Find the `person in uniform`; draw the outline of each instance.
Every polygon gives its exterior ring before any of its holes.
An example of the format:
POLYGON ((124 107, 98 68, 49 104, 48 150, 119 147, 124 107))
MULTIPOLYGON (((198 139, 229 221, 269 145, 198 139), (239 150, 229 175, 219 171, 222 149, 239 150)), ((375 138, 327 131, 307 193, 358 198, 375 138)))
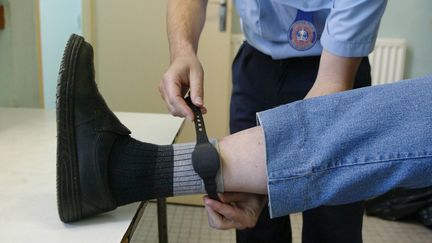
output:
MULTIPOLYGON (((234 0, 236 9, 240 17, 242 29, 246 39, 235 57, 232 67, 233 86, 230 109, 230 132, 234 133, 251 127, 256 126, 256 113, 298 100, 364 87, 371 85, 370 66, 367 56, 373 50, 379 27, 380 21, 386 6, 387 0, 322 0, 318 1, 296 0, 278 0, 256 1, 234 0)), ((193 114, 183 100, 183 91, 190 88, 192 102, 205 110, 203 98, 203 70, 197 55, 199 37, 205 22, 205 12, 207 1, 170 0, 167 8, 167 27, 171 58, 171 63, 160 84, 159 89, 172 115, 193 119, 193 114)), ((362 242, 362 218, 364 210, 363 202, 355 202, 346 205, 338 206, 322 206, 303 212, 303 227, 302 238, 303 242, 362 242)), ((270 219, 268 209, 263 211, 255 227, 247 230, 237 231, 237 242, 291 242, 291 236, 289 216, 270 219)))

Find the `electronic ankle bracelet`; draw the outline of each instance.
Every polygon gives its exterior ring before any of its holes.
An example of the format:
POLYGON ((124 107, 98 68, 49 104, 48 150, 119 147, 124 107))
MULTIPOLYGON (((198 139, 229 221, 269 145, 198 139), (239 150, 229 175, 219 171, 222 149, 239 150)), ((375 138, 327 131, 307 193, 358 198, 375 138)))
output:
POLYGON ((206 191, 209 197, 215 200, 219 200, 217 195, 217 191, 216 176, 219 170, 220 166, 220 162, 219 155, 217 151, 213 145, 209 141, 206 132, 203 117, 200 108, 194 105, 191 100, 189 96, 184 99, 188 105, 192 110, 194 114, 196 135, 197 142, 192 155, 192 161, 193 167, 196 173, 203 179, 206 191))

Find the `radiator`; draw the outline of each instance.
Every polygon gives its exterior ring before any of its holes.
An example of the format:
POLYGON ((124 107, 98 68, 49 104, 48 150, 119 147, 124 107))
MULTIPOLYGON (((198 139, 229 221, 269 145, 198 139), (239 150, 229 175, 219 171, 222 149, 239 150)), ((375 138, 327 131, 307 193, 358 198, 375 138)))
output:
MULTIPOLYGON (((403 79, 404 70, 405 66, 406 50, 406 41, 403 39, 398 39, 378 38, 376 42, 375 49, 369 56, 372 72, 372 82, 374 85, 379 84, 391 83, 392 82, 403 79)), ((244 40, 244 36, 241 34, 234 34, 231 38, 232 58, 234 58, 237 52, 244 40)))
POLYGON ((403 79, 404 70, 405 66, 406 50, 406 41, 403 39, 395 39, 379 38, 376 42, 375 49, 369 56, 372 72, 372 81, 373 85, 390 83, 403 79))

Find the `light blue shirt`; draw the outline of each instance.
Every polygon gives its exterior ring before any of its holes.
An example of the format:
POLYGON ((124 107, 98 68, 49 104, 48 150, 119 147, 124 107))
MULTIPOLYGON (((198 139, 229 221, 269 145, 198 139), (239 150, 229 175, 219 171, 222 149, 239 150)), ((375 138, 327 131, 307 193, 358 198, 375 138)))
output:
POLYGON ((384 12, 388 0, 234 0, 238 12, 241 19, 242 27, 244 33, 247 41, 258 50, 270 56, 274 59, 280 59, 292 57, 307 56, 316 56, 321 54, 323 48, 335 55, 347 57, 359 57, 366 56, 373 50, 377 35, 381 18, 384 12), (316 29, 318 39, 313 47, 304 51, 300 51, 293 48, 289 42, 289 31, 292 24, 296 18, 298 9, 307 12, 312 12, 313 18, 313 23, 316 29))

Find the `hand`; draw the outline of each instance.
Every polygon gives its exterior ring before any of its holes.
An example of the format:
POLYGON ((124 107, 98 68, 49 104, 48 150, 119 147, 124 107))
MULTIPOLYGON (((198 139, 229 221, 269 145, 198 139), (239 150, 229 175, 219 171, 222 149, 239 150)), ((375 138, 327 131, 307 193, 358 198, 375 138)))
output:
POLYGON ((159 90, 163 99, 164 99, 168 109, 173 116, 185 117, 192 121, 195 119, 192 111, 185 102, 183 98, 189 89, 190 87, 190 94, 192 102, 201 109, 204 114, 207 112, 203 102, 203 79, 204 73, 201 64, 195 54, 188 55, 185 55, 175 58, 164 75, 162 80, 159 85, 159 90))
POLYGON ((205 207, 208 215, 209 227, 217 229, 236 229, 241 230, 254 227, 259 217, 259 216, 267 201, 267 197, 265 195, 261 195, 248 193, 220 193, 219 196, 222 202, 218 202, 207 197, 204 198, 205 207))

